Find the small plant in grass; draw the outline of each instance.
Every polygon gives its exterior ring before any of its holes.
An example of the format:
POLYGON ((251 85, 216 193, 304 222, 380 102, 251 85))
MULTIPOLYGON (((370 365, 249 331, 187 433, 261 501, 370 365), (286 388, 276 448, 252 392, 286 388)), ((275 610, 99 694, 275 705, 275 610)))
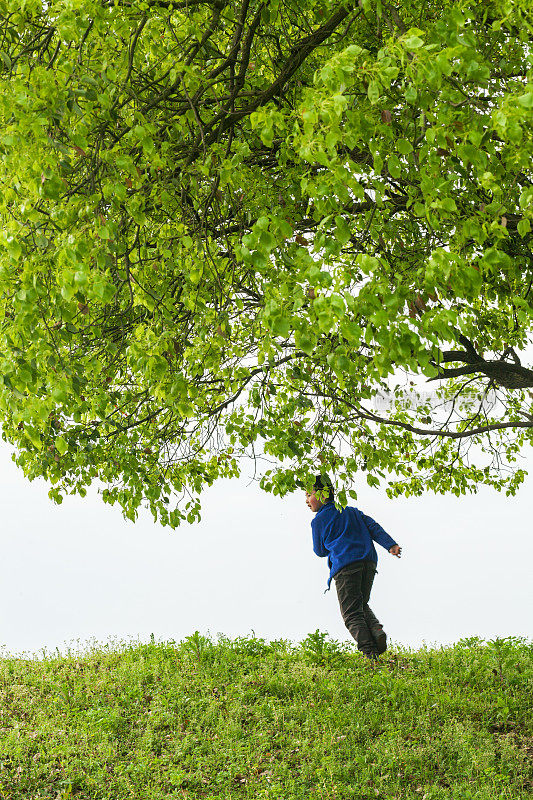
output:
POLYGON ((208 652, 212 647, 212 641, 207 637, 202 635, 196 630, 191 636, 186 637, 182 645, 182 650, 191 654, 200 664, 204 659, 208 652))
POLYGON ((303 653, 308 660, 313 663, 322 666, 332 666, 340 663, 345 660, 345 656, 350 646, 329 638, 326 633, 321 632, 317 629, 314 633, 310 633, 303 641, 301 645, 303 653))

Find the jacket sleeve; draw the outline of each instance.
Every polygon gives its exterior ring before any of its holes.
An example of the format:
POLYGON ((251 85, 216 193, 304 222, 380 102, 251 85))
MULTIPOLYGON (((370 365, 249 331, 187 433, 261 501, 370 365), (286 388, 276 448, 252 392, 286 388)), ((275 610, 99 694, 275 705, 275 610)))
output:
POLYGON ((328 552, 325 548, 322 541, 322 528, 323 528, 318 519, 314 518, 311 523, 313 543, 313 549, 316 555, 320 557, 324 557, 328 555, 328 552))
POLYGON ((361 512, 362 518, 369 531, 371 538, 387 550, 390 550, 391 547, 397 544, 374 519, 361 512))

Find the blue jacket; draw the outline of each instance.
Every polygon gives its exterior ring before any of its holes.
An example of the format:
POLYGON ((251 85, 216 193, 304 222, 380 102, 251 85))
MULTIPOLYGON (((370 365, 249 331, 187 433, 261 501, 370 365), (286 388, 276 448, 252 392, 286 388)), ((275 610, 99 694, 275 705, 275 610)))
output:
POLYGON ((373 540, 388 550, 396 543, 383 529, 377 522, 354 507, 347 507, 339 512, 332 501, 321 507, 311 522, 314 552, 320 557, 328 557, 328 565, 331 569, 327 585, 329 590, 332 577, 343 567, 354 562, 370 560, 377 563, 378 557, 373 544, 373 540))

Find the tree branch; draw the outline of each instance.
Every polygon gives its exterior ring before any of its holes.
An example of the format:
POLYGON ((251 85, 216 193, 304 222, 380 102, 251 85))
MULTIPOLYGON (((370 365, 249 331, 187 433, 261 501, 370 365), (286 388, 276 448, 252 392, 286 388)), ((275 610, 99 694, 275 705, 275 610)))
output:
POLYGON ((358 416, 379 423, 394 427, 399 427, 414 433, 424 436, 436 436, 444 438, 457 439, 461 439, 495 430, 500 430, 510 428, 533 428, 533 419, 528 422, 517 422, 496 423, 462 431, 454 431, 427 429, 421 428, 411 424, 397 420, 393 420, 381 417, 362 407, 358 407, 343 399, 342 402, 354 410, 358 416))
MULTIPOLYGON (((269 87, 258 94, 253 101, 243 108, 228 113, 227 108, 214 118, 208 127, 212 128, 219 124, 206 139, 205 143, 207 147, 217 141, 222 134, 237 121, 249 115, 262 105, 266 104, 276 96, 280 94, 286 84, 310 54, 330 36, 333 32, 352 11, 353 3, 344 5, 323 25, 311 34, 303 38, 293 45, 291 49, 291 54, 283 66, 279 76, 269 87)), ((196 143, 188 159, 189 164, 197 158, 200 153, 199 142, 196 143)))

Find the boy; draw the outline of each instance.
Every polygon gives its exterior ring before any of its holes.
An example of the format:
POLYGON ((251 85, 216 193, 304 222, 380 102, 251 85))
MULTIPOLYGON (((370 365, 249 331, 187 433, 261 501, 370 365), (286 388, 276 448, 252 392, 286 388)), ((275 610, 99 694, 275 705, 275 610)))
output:
POLYGON ((348 507, 341 511, 337 510, 333 502, 334 492, 330 477, 317 475, 312 492, 306 492, 307 505, 316 515, 311 522, 314 552, 320 557, 328 556, 329 573, 328 590, 334 577, 342 616, 348 630, 357 643, 358 648, 368 659, 373 661, 386 650, 386 633, 368 605, 373 581, 376 572, 377 554, 372 540, 376 541, 394 555, 400 558, 401 548, 381 527, 378 523, 355 507, 348 507), (319 492, 322 500, 315 495, 319 492))

